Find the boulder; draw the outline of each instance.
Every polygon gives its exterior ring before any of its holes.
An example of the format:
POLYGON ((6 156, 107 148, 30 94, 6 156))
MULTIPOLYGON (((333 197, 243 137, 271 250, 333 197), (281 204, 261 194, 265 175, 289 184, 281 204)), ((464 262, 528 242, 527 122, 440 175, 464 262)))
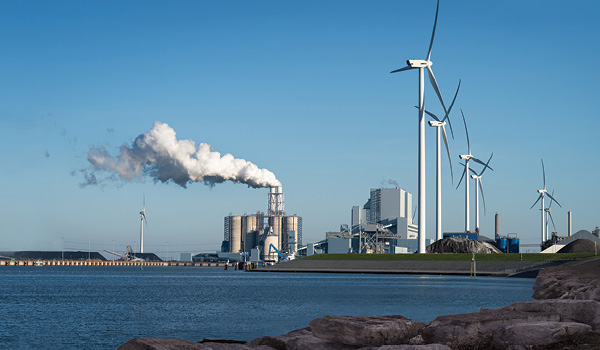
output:
POLYGON ((440 316, 435 319, 427 326, 422 330, 422 337, 426 343, 439 343, 448 344, 452 347, 486 348, 491 343, 493 334, 499 330, 507 326, 518 323, 547 322, 549 321, 560 322, 560 315, 556 313, 548 313, 538 312, 534 313, 503 309, 497 310, 483 310, 477 313, 463 314, 440 316))
POLYGON ((600 302, 592 300, 576 300, 560 299, 554 300, 540 300, 515 303, 502 309, 521 312, 551 314, 559 314, 561 322, 574 322, 583 323, 591 326, 593 330, 600 331, 600 302))
POLYGON ((440 344, 413 345, 401 344, 403 345, 385 345, 377 347, 364 347, 358 350, 451 350, 451 348, 446 345, 440 344))
POLYGON ((332 343, 319 338, 315 337, 309 327, 297 330, 280 336, 276 338, 285 342, 286 350, 303 350, 307 349, 316 350, 354 350, 358 348, 355 346, 351 346, 338 343, 332 343))
POLYGON ((165 339, 157 338, 134 338, 119 347, 118 350, 180 350, 178 349, 187 350, 208 349, 201 344, 183 339, 177 339, 169 338, 165 339))
POLYGON ((591 268, 581 268, 577 266, 556 266, 543 269, 539 272, 533 288, 534 290, 533 299, 564 299, 593 300, 600 301, 600 275, 597 270, 591 268))
POLYGON ((393 315, 389 316, 327 316, 310 321, 310 326, 315 337, 334 343, 338 343, 356 346, 375 346, 399 344, 408 344, 409 340, 418 335, 420 331, 425 325, 422 323, 413 321, 400 315, 393 315))
POLYGON ((508 325, 494 332, 492 342, 492 347, 500 349, 515 349, 527 347, 530 348, 544 348, 550 345, 562 342, 568 341, 573 338, 590 332, 591 327, 585 324, 572 322, 551 322, 548 321, 544 322, 519 323, 508 325))
POLYGON ((488 243, 460 237, 447 237, 438 241, 437 241, 426 247, 426 253, 473 253, 478 254, 499 253, 503 253, 492 245, 488 243))

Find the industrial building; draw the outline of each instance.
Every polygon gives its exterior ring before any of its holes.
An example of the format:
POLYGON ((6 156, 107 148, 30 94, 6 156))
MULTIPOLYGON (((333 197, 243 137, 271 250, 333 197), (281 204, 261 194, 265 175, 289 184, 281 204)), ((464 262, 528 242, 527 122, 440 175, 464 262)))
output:
POLYGON ((255 249, 259 248, 261 260, 276 260, 283 256, 291 256, 295 254, 302 242, 302 218, 296 215, 286 215, 284 205, 284 195, 281 186, 270 188, 268 196, 268 209, 266 215, 259 211, 255 214, 236 215, 230 214, 224 218, 224 239, 221 249, 221 253, 229 253, 232 259, 250 254, 255 249))

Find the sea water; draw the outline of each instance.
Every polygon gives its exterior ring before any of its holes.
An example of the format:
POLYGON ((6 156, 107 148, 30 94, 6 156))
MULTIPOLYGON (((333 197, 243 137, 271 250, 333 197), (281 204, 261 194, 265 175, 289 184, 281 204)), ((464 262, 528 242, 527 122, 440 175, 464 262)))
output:
POLYGON ((426 323, 440 315, 475 312, 482 308, 499 308, 518 301, 531 300, 534 279, 487 277, 412 275, 274 273, 245 272, 202 267, 111 267, 8 266, 0 268, 0 349, 114 349, 135 337, 181 338, 196 341, 206 338, 249 340, 266 335, 274 336, 307 326, 312 319, 326 315, 401 315, 426 323))

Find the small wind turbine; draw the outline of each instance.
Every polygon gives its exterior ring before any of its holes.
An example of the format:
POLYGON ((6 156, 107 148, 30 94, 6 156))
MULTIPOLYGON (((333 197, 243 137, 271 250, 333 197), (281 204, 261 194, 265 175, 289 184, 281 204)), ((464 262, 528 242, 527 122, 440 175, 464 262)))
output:
POLYGON ((460 88, 461 81, 459 79, 459 83, 455 95, 451 104, 448 109, 448 114, 441 120, 434 114, 426 110, 424 111, 435 120, 428 122, 430 126, 436 128, 436 241, 442 239, 442 225, 441 192, 441 148, 440 135, 442 133, 450 165, 451 177, 453 184, 453 171, 445 126, 447 119, 453 138, 454 138, 449 116, 460 88))
POLYGON ((393 73, 415 69, 419 69, 419 135, 418 158, 418 210, 419 214, 418 221, 418 232, 419 240, 418 253, 425 253, 426 220, 425 175, 425 125, 424 92, 424 70, 427 69, 429 79, 442 105, 446 116, 448 115, 448 111, 445 106, 435 77, 431 68, 432 62, 430 61, 433 42, 435 34, 439 9, 439 0, 437 2, 434 24, 432 34, 427 56, 425 60, 407 60, 407 66, 390 72, 393 73))
POLYGON ((562 208, 559 202, 554 199, 553 196, 548 193, 546 189, 545 170, 543 159, 541 159, 542 168, 543 172, 543 185, 544 185, 543 189, 536 191, 540 194, 538 198, 530 208, 531 209, 541 200, 541 233, 542 245, 548 238, 546 231, 545 217, 544 196, 548 196, 551 200, 556 202, 558 206, 562 208))
POLYGON ((471 176, 472 179, 476 180, 475 184, 476 194, 475 193, 476 201, 476 221, 475 230, 478 234, 480 232, 479 219, 479 190, 481 191, 481 195, 483 203, 484 211, 484 215, 486 211, 485 201, 482 183, 482 175, 488 167, 489 164, 493 156, 493 152, 482 170, 478 175, 474 169, 468 169, 473 173, 471 176))
POLYGON ((145 195, 143 195, 143 209, 140 213, 139 212, 141 221, 140 226, 140 253, 144 253, 143 247, 144 247, 143 239, 144 223, 145 222, 146 222, 146 226, 148 225, 147 222, 145 210, 145 195))
POLYGON ((468 149, 468 154, 464 155, 459 155, 459 158, 465 161, 465 168, 459 181, 457 188, 459 187, 461 183, 463 178, 465 178, 465 233, 470 231, 469 221, 470 223, 469 208, 469 162, 471 160, 484 166, 484 168, 490 168, 493 172, 493 169, 478 159, 474 157, 471 153, 470 143, 468 131, 466 121, 463 112, 461 108, 461 114, 462 116, 466 134, 468 149))

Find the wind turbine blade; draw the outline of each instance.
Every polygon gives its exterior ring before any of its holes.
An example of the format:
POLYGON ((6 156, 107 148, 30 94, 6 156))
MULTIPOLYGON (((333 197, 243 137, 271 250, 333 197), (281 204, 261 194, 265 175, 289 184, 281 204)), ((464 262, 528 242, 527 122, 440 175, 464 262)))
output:
POLYGON ((557 205, 562 208, 561 204, 557 201, 556 200, 556 199, 551 196, 551 195, 546 192, 546 195, 558 204, 557 205))
POLYGON ((549 216, 550 218, 555 231, 556 233, 557 231, 552 215, 550 211, 548 211, 549 216))
POLYGON ((436 29, 438 16, 439 6, 439 0, 438 0, 436 8, 436 11, 434 23, 432 34, 430 44, 428 51, 427 57, 427 61, 431 60, 430 59, 432 48, 433 43, 436 29))
POLYGON ((493 156, 493 152, 492 152, 490 157, 486 163, 483 169, 479 175, 480 176, 482 175, 487 168, 489 168, 489 164, 493 156))
POLYGON ((415 69, 417 69, 411 66, 407 66, 390 72, 390 73, 394 73, 408 70, 415 69))
POLYGON ((457 90, 450 106, 448 109, 448 115, 443 119, 446 120, 447 118, 448 124, 450 127, 452 137, 454 140, 453 130, 449 117, 449 115, 452 109, 458 94, 460 87, 461 81, 459 78, 459 82, 457 90))
POLYGON ((145 212, 145 194, 143 194, 143 208, 145 212))
POLYGON ((552 197, 554 194, 554 189, 552 192, 552 196, 548 196, 551 198, 550 203, 548 207, 548 209, 550 209, 552 204, 554 201, 552 197))
POLYGON ((468 131, 466 121, 463 112, 461 108, 461 113, 463 120, 465 128, 467 140, 468 147, 468 151, 469 155, 471 153, 470 148, 470 144, 468 131))
POLYGON ((540 196, 538 198, 530 208, 531 209, 536 205, 543 196, 543 194, 540 194, 540 196))
POLYGON ((544 190, 546 187, 545 174, 545 170, 543 160, 542 158, 541 161, 543 172, 543 180, 544 190))
POLYGON ((146 229, 148 229, 148 225, 145 213, 143 216, 144 221, 146 225, 146 229))
POLYGON ((441 103, 444 110, 446 116, 447 116, 449 112, 448 111, 443 100, 440 90, 432 70, 430 66, 427 66, 428 75, 431 83, 441 103))
MULTIPOLYGON (((423 111, 434 119, 434 120, 439 121, 441 120, 437 117, 437 116, 430 112, 426 110, 423 111)), ((419 107, 417 106, 413 106, 418 109, 419 107)))
POLYGON ((478 159, 473 157, 472 159, 471 157, 471 160, 479 164, 484 166, 484 170, 486 168, 488 168, 493 171, 494 169, 490 167, 490 166, 478 159))
POLYGON ((459 187, 461 183, 463 178, 464 178, 466 171, 466 167, 463 171, 463 172, 459 181, 456 188, 458 189, 458 187, 459 187))
POLYGON ((446 133, 445 128, 446 127, 442 126, 442 132, 443 138, 447 152, 447 154, 450 166, 452 183, 453 185, 453 170, 452 166, 451 159, 448 142, 446 133))
POLYGON ((478 182, 480 190, 483 203, 484 209, 484 215, 486 215, 486 207, 484 194, 483 190, 482 181, 482 180, 479 176, 478 181, 478 182))

